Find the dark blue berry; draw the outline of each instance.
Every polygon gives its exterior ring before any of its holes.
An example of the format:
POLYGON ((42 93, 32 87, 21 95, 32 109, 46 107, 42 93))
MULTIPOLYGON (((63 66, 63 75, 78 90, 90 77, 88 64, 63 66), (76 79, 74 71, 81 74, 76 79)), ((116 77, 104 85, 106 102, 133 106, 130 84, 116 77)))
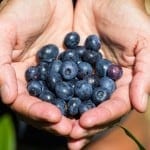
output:
POLYGON ((86 101, 83 101, 79 106, 79 111, 80 115, 81 115, 91 109, 96 107, 94 103, 90 100, 86 101))
POLYGON ((98 36, 94 35, 90 35, 86 38, 85 43, 85 45, 86 49, 90 50, 97 51, 100 49, 101 45, 100 38, 98 36))
POLYGON ((28 81, 27 88, 27 89, 30 95, 38 97, 42 92, 43 91, 43 87, 41 83, 39 82, 41 81, 33 80, 29 82, 28 81))
POLYGON ((99 86, 99 81, 100 79, 97 75, 93 74, 92 75, 86 76, 85 76, 84 80, 85 80, 90 84, 91 84, 93 88, 99 86))
POLYGON ((76 47, 79 43, 80 41, 80 37, 78 33, 74 32, 71 32, 67 34, 64 39, 64 44, 66 47, 67 48, 71 48, 71 49, 76 47))
POLYGON ((78 68, 76 63, 72 61, 66 61, 64 62, 63 62, 60 69, 60 73, 64 79, 69 80, 73 79, 74 78, 75 78, 78 73, 78 68))
POLYGON ((78 78, 82 79, 86 76, 88 75, 92 75, 93 69, 91 65, 89 63, 85 62, 80 62, 78 65, 78 76, 77 74, 78 78))
POLYGON ((106 59, 100 59, 100 60, 96 62, 96 69, 95 67, 96 71, 96 74, 100 76, 101 77, 103 77, 107 75, 107 72, 108 68, 112 63, 112 62, 106 59))
POLYGON ((94 89, 93 93, 92 100, 95 105, 98 105, 109 98, 110 96, 110 95, 107 89, 99 87, 98 87, 94 89))
POLYGON ((82 61, 85 61, 93 65, 95 65, 98 59, 102 59, 102 57, 101 53, 95 51, 89 50, 87 50, 84 54, 82 59, 84 60, 82 61))
POLYGON ((74 93, 74 89, 72 87, 70 83, 64 82, 60 82, 56 84, 55 88, 55 92, 57 96, 58 97, 67 101, 68 100, 73 97, 74 93))
POLYGON ((49 74, 50 72, 54 72, 58 73, 60 70, 62 63, 62 61, 60 60, 55 60, 49 65, 48 70, 49 74))
POLYGON ((47 76, 47 84, 49 89, 53 91, 55 90, 55 88, 56 84, 62 81, 62 78, 60 74, 56 72, 50 72, 47 76))
POLYGON ((78 54, 78 52, 77 54, 75 50, 68 49, 70 50, 67 50, 62 54, 61 59, 63 61, 69 61, 80 62, 81 60, 78 54))
POLYGON ((25 73, 25 77, 27 81, 34 80, 40 79, 39 78, 39 74, 40 76, 38 69, 38 67, 34 66, 32 66, 28 68, 25 73))
POLYGON ((50 103, 54 100, 55 96, 54 93, 50 92, 52 91, 47 90, 43 90, 41 94, 40 93, 39 98, 43 100, 43 101, 50 102, 50 103))
POLYGON ((85 46, 76 46, 78 47, 74 48, 75 51, 79 56, 81 59, 82 57, 87 50, 86 50, 85 46))
POLYGON ((108 89, 106 90, 108 91, 110 95, 114 92, 116 88, 116 84, 111 78, 107 77, 102 77, 99 81, 99 86, 102 88, 108 89))
POLYGON ((74 88, 76 96, 78 97, 82 100, 87 100, 92 96, 93 88, 92 90, 92 85, 87 82, 88 81, 82 80, 78 80, 80 81, 77 81, 76 85, 75 83, 75 88, 74 88))
POLYGON ((38 67, 39 79, 42 80, 46 80, 48 67, 48 63, 42 62, 36 67, 38 67))
POLYGON ((111 64, 108 68, 107 72, 107 76, 116 81, 116 80, 120 79, 123 73, 123 71, 121 67, 122 66, 120 66, 116 64, 111 64))
POLYGON ((67 109, 67 105, 65 101, 66 100, 64 100, 60 98, 57 98, 53 100, 52 103, 53 104, 61 111, 62 115, 66 115, 67 109))
POLYGON ((57 55, 58 55, 59 51, 57 46, 53 44, 49 44, 44 46, 37 52, 37 57, 38 61, 51 62, 55 59, 56 59, 57 55))
POLYGON ((70 99, 69 100, 67 105, 68 111, 68 115, 70 116, 74 116, 78 115, 79 111, 79 105, 81 104, 81 100, 79 98, 75 97, 74 97, 70 99))

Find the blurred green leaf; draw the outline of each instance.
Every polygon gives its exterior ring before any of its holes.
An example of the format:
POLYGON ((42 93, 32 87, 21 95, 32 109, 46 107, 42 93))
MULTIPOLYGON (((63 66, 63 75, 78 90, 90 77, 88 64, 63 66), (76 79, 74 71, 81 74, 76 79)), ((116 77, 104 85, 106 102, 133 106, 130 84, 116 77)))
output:
POLYGON ((16 137, 14 125, 12 119, 10 115, 6 114, 4 114, 4 115, 0 117, 0 150, 16 150, 16 137))
POLYGON ((133 136, 133 135, 129 130, 124 127, 120 125, 118 125, 119 127, 123 129, 126 134, 127 135, 136 143, 139 148, 139 150, 146 150, 142 144, 134 137, 136 136, 133 136))

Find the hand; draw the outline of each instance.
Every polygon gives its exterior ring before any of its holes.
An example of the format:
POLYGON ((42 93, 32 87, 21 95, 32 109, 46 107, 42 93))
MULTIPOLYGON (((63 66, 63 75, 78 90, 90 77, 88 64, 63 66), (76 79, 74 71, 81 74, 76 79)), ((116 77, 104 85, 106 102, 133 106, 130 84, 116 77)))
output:
POLYGON ((82 115, 79 121, 74 124, 74 127, 71 133, 72 140, 70 140, 68 144, 71 150, 75 148, 79 149, 85 145, 88 141, 88 138, 93 135, 100 130, 101 126, 110 122, 120 117, 130 111, 132 106, 141 112, 146 111, 147 97, 150 90, 150 74, 148 71, 150 64, 149 57, 150 59, 150 39, 149 41, 150 33, 149 29, 150 21, 148 16, 146 13, 144 6, 144 2, 141 0, 129 0, 125 1, 121 0, 117 0, 113 1, 109 0, 86 0, 86 4, 84 0, 79 0, 76 5, 74 21, 74 30, 78 32, 83 37, 82 42, 83 43, 88 34, 96 34, 101 36, 102 42, 102 49, 104 53, 105 57, 119 64, 123 67, 123 77, 117 81, 117 89, 112 96, 111 99, 103 103, 96 108, 89 111, 82 115))
POLYGON ((72 125, 70 120, 62 116, 59 110, 54 106, 45 102, 43 102, 36 98, 29 95, 26 89, 26 82, 24 77, 25 71, 28 67, 36 63, 35 59, 35 55, 38 49, 44 45, 49 43, 53 43, 61 47, 63 39, 66 33, 70 32, 72 29, 72 23, 73 13, 72 2, 69 0, 61 0, 61 2, 58 0, 54 1, 48 0, 28 0, 24 1, 16 0, 7 0, 2 4, 0 12, 0 32, 1 36, 0 41, 0 89, 2 100, 5 104, 9 105, 12 109, 22 116, 23 118, 36 127, 50 131, 53 131, 59 134, 64 135, 68 135, 72 129, 72 125), (69 13, 65 13, 67 9, 69 13))

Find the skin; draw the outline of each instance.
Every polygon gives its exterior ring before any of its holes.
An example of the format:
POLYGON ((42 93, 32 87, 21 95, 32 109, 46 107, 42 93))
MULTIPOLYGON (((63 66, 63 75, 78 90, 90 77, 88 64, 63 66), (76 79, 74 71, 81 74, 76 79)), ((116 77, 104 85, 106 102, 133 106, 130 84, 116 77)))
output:
POLYGON ((150 88, 150 75, 147 71, 150 64, 149 60, 150 56, 148 52, 149 43, 149 18, 145 12, 143 1, 137 0, 120 1, 102 0, 87 0, 86 3, 82 0, 78 0, 73 17, 73 11, 72 2, 69 0, 58 0, 54 1, 50 0, 36 0, 32 1, 28 0, 24 1, 17 0, 5 1, 5 2, 0 11, 0 30, 1 36, 0 43, 0 91, 3 102, 8 105, 29 123, 38 128, 42 129, 69 137, 68 146, 71 149, 80 149, 89 142, 91 136, 92 136, 99 132, 112 121, 129 112, 133 106, 139 111, 143 112, 146 108, 146 98, 150 88), (71 31, 77 31, 81 36, 81 43, 82 45, 87 35, 92 34, 100 35, 102 39, 102 49, 106 57, 122 65, 124 72, 123 76, 117 83, 118 88, 112 96, 110 100, 105 102, 96 108, 91 110, 86 113, 78 120, 71 120, 61 116, 60 112, 56 107, 31 96, 27 93, 26 84, 24 77, 25 70, 30 66, 35 64, 35 55, 40 47, 48 43, 53 43, 62 48, 62 42, 65 35, 71 31))
POLYGON ((96 108, 89 111, 82 115, 79 121, 76 122, 73 129, 72 128, 71 136, 73 139, 69 141, 68 145, 71 150, 81 149, 85 144, 89 142, 90 136, 93 135, 101 130, 101 125, 105 124, 105 125, 111 121, 116 119, 129 112, 132 107, 136 108, 140 112, 145 112, 147 104, 148 93, 150 93, 150 74, 147 70, 149 69, 150 63, 149 59, 150 57, 150 49, 149 51, 150 43, 150 33, 149 29, 150 23, 150 19, 145 10, 144 5, 144 1, 140 0, 126 0, 128 1, 120 0, 113 1, 109 0, 87 0, 86 3, 82 0, 78 0, 77 5, 75 11, 74 26, 74 30, 80 33, 82 38, 81 43, 82 44, 87 36, 91 34, 96 34, 100 36, 102 41, 102 49, 105 57, 119 64, 123 67, 123 77, 117 81, 117 89, 112 96, 111 99, 103 103, 96 108))

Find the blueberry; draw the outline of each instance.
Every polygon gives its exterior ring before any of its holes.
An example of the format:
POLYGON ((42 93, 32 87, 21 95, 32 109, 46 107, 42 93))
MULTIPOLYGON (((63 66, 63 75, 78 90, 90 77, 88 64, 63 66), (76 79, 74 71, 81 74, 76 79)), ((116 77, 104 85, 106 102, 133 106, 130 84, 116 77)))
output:
POLYGON ((43 100, 43 101, 50 102, 50 103, 54 100, 55 96, 54 93, 50 92, 52 91, 47 90, 43 90, 41 94, 40 93, 39 98, 43 100))
POLYGON ((49 65, 48 70, 49 74, 50 72, 54 72, 59 73, 62 63, 62 61, 60 60, 55 60, 49 65))
POLYGON ((67 34, 64 39, 64 44, 66 47, 67 48, 72 48, 70 49, 74 48, 79 44, 80 38, 79 34, 75 32, 71 32, 67 34))
POLYGON ((66 115, 67 108, 66 104, 67 105, 65 101, 66 100, 64 100, 60 98, 57 98, 53 100, 52 103, 53 104, 61 111, 62 115, 66 115))
POLYGON ((76 46, 78 47, 74 48, 75 51, 79 56, 81 59, 82 57, 87 50, 86 50, 85 46, 76 46))
POLYGON ((88 75, 92 75, 93 69, 91 65, 89 63, 85 62, 80 62, 78 65, 78 76, 77 74, 78 78, 82 79, 86 76, 88 75))
POLYGON ((46 80, 48 67, 48 63, 42 62, 36 67, 38 67, 39 79, 42 80, 46 80))
POLYGON ((94 35, 90 35, 86 38, 85 43, 86 44, 84 44, 86 48, 86 49, 90 50, 97 51, 100 49, 101 45, 100 38, 98 36, 94 35))
POLYGON ((53 44, 49 44, 44 46, 37 52, 37 57, 38 61, 51 62, 55 59, 56 59, 57 55, 58 55, 59 51, 57 46, 53 44))
POLYGON ((98 105, 109 98, 110 96, 110 95, 107 89, 99 87, 98 87, 94 89, 92 97, 92 100, 95 105, 98 105))
POLYGON ((40 79, 39 78, 39 76, 38 67, 34 66, 32 66, 28 68, 25 73, 25 77, 27 81, 34 80, 40 79))
POLYGON ((79 106, 79 111, 80 115, 81 115, 91 109, 96 107, 94 103, 90 100, 86 101, 83 101, 79 106))
POLYGON ((75 52, 77 51, 70 49, 68 50, 67 50, 63 53, 61 57, 62 57, 61 60, 64 61, 72 61, 77 62, 81 61, 79 56, 78 53, 75 52))
POLYGON ((100 76, 101 77, 108 75, 107 74, 108 67, 112 64, 112 62, 106 59, 100 59, 100 60, 96 62, 96 69, 95 67, 96 71, 96 74, 100 76))
POLYGON ((87 50, 84 54, 82 59, 84 60, 82 61, 85 61, 93 65, 95 65, 98 59, 102 59, 102 54, 98 52, 90 50, 87 50))
POLYGON ((115 90, 116 88, 116 84, 111 78, 107 77, 102 77, 99 81, 99 86, 102 88, 108 89, 106 90, 110 93, 108 94, 112 94, 115 90))
POLYGON ((122 66, 120 66, 116 64, 111 64, 108 68, 107 72, 107 76, 116 81, 116 80, 120 79, 123 73, 123 71, 121 67, 122 66))
POLYGON ((63 81, 64 82, 60 82, 56 84, 55 88, 55 92, 58 97, 63 99, 67 101, 71 98, 72 98, 74 94, 74 90, 71 85, 71 84, 68 83, 63 81))
POLYGON ((72 87, 74 90, 76 82, 80 80, 78 78, 74 78, 68 81, 69 83, 72 87))
POLYGON ((99 81, 100 79, 97 75, 93 74, 91 75, 85 76, 84 80, 85 80, 90 84, 91 84, 93 88, 96 87, 100 86, 99 85, 99 81))
POLYGON ((37 80, 33 80, 29 82, 28 81, 27 88, 27 89, 30 95, 38 97, 42 92, 43 88, 42 84, 38 81, 37 80))
POLYGON ((79 98, 75 97, 74 97, 70 99, 69 100, 67 106, 68 110, 69 111, 67 111, 69 116, 74 116, 78 115, 79 111, 79 105, 81 104, 81 100, 79 98))
POLYGON ((56 72, 50 72, 47 76, 47 84, 49 89, 53 91, 55 90, 55 88, 56 84, 62 81, 62 78, 60 74, 56 72))
POLYGON ((82 100, 87 100, 92 96, 93 88, 92 90, 92 85, 87 82, 88 81, 82 80, 80 80, 76 82, 74 90, 75 90, 75 92, 76 96, 80 98, 82 100))
POLYGON ((60 69, 60 73, 64 79, 69 80, 70 80, 76 77, 76 76, 78 72, 78 68, 76 63, 72 61, 66 61, 64 62, 63 62, 60 69))

